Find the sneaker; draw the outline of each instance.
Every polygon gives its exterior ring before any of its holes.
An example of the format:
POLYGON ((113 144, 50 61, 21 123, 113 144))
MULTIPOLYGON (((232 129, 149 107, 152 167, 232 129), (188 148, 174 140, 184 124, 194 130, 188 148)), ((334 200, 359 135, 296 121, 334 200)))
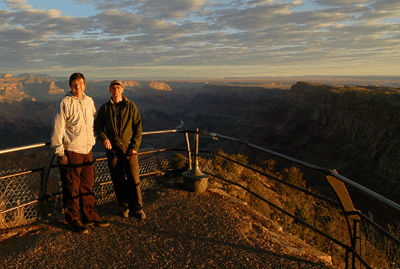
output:
POLYGON ((123 212, 123 216, 124 218, 128 218, 129 216, 129 208, 125 208, 123 212))
POLYGON ((143 210, 135 210, 133 216, 139 219, 144 220, 146 217, 146 215, 143 210))
POLYGON ((84 225, 82 224, 80 220, 76 219, 69 222, 69 227, 72 231, 84 234, 90 233, 89 232, 88 228, 84 225))
POLYGON ((101 219, 94 221, 90 221, 86 222, 86 225, 89 226, 94 226, 92 225, 99 227, 107 227, 111 224, 106 220, 102 220, 101 219))

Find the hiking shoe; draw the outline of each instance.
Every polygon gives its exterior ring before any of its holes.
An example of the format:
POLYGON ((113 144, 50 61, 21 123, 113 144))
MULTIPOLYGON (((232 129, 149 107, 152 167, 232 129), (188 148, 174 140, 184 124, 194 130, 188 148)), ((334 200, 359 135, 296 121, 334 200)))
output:
POLYGON ((144 220, 146 217, 146 215, 143 210, 135 210, 133 214, 133 217, 135 217, 139 219, 144 220))
POLYGON ((80 233, 85 234, 89 233, 87 226, 83 225, 80 220, 76 219, 69 222, 69 227, 72 231, 80 233))
POLYGON ((92 225, 99 227, 106 227, 110 225, 110 223, 106 220, 102 220, 101 219, 94 221, 90 221, 86 222, 86 225, 89 226, 94 226, 92 225))
POLYGON ((124 218, 128 218, 129 216, 129 208, 125 208, 123 212, 123 216, 124 218))

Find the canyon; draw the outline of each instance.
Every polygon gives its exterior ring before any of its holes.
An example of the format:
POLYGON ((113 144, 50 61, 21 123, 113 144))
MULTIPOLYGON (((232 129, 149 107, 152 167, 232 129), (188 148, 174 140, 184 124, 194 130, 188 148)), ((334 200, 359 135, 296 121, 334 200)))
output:
MULTIPOLYGON (((398 147, 400 143, 400 119, 398 115, 400 108, 400 90, 396 79, 389 86, 365 85, 350 84, 334 85, 330 83, 323 83, 323 77, 313 81, 298 81, 286 79, 279 82, 249 80, 243 83, 233 79, 226 81, 167 81, 161 82, 124 80, 126 96, 137 104, 141 112, 144 131, 172 129, 180 125, 185 128, 217 133, 244 140, 249 142, 328 169, 335 169, 341 174, 395 201, 400 203, 400 159, 398 147)), ((51 130, 51 115, 56 101, 62 98, 69 88, 67 79, 54 78, 47 76, 26 75, 21 77, 4 76, 0 80, 0 149, 49 141, 51 130)), ((109 99, 108 81, 96 80, 88 80, 86 93, 94 99, 97 108, 109 99)), ((168 143, 170 147, 184 147, 183 141, 161 141, 154 139, 150 142, 156 146, 160 143, 168 143)), ((207 141, 201 141, 201 145, 207 147, 212 145, 207 141)), ((243 148, 232 148, 232 153, 240 152, 243 148)))

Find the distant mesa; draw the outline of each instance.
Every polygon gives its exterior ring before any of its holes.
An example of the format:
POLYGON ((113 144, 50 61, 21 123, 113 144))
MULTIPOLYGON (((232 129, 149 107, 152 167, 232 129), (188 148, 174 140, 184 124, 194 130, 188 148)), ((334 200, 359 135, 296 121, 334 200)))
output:
MULTIPOLYGON (((63 78, 58 78, 40 74, 23 74, 13 77, 12 74, 6 73, 0 74, 0 102, 18 102, 23 100, 40 101, 58 101, 69 89, 68 80, 63 78)), ((125 94, 137 96, 142 95, 153 94, 157 92, 172 92, 172 88, 165 82, 151 81, 142 82, 134 80, 123 80, 123 85, 125 89, 129 91, 125 94)), ((102 88, 108 88, 109 84, 109 81, 103 80, 93 80, 87 81, 86 92, 93 98, 104 98, 104 92, 98 90, 102 88)))
POLYGON ((156 82, 152 81, 154 82, 148 82, 148 86, 151 88, 158 90, 165 91, 172 91, 172 90, 169 85, 163 82, 156 82))
POLYGON ((124 88, 131 87, 135 87, 141 85, 136 81, 130 80, 126 80, 124 81, 123 82, 123 86, 124 88))
POLYGON ((12 102, 16 101, 18 102, 30 97, 30 96, 23 91, 23 86, 20 82, 16 80, 11 80, 11 81, 8 79, 13 77, 6 77, 8 78, 0 79, 0 102, 12 102))
POLYGON ((66 93, 63 91, 65 90, 56 86, 54 81, 51 81, 49 88, 49 89, 48 93, 51 94, 62 94, 66 93))
POLYGON ((15 102, 19 102, 23 100, 29 100, 33 101, 40 100, 45 100, 55 98, 60 98, 56 95, 64 94, 64 89, 57 86, 54 80, 48 77, 44 76, 40 76, 28 75, 24 77, 14 77, 10 74, 5 74, 0 80, 0 102, 5 102, 10 103, 15 102))
POLYGON ((35 82, 35 78, 32 74, 25 82, 26 83, 34 83, 35 82))
POLYGON ((53 82, 53 83, 55 82, 51 79, 47 77, 36 77, 32 75, 30 75, 26 81, 24 82, 28 84, 31 83, 41 83, 45 82, 49 83, 53 82))

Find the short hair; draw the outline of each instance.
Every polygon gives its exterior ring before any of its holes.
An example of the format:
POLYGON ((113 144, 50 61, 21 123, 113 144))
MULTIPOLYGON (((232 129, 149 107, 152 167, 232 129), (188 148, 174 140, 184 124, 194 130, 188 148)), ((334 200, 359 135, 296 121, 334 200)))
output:
POLYGON ((69 81, 69 86, 71 87, 72 82, 76 80, 77 79, 83 79, 84 83, 86 84, 84 75, 81 73, 74 73, 70 76, 69 81))

